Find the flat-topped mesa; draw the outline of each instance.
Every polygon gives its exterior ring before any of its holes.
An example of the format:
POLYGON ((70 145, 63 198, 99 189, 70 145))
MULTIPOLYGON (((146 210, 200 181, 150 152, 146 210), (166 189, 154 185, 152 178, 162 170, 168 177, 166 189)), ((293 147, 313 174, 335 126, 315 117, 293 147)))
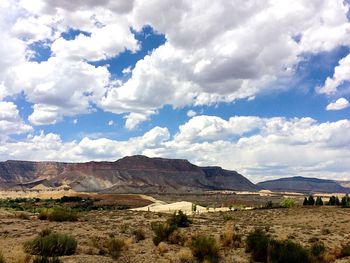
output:
POLYGON ((185 159, 171 159, 155 157, 156 158, 150 158, 146 156, 140 155, 133 156, 128 156, 118 160, 115 163, 119 169, 135 169, 133 170, 142 169, 150 170, 165 171, 176 171, 180 170, 182 171, 201 172, 201 169, 197 166, 191 163, 185 159))
POLYGON ((236 172, 225 170, 219 167, 200 167, 193 164, 186 160, 182 159, 151 158, 140 155, 125 157, 114 162, 96 162, 76 163, 42 162, 10 161, 0 162, 0 187, 10 187, 18 185, 32 187, 44 180, 47 185, 67 185, 77 191, 103 191, 113 193, 176 193, 200 191, 213 190, 234 190, 255 191, 259 189, 246 178, 236 172))

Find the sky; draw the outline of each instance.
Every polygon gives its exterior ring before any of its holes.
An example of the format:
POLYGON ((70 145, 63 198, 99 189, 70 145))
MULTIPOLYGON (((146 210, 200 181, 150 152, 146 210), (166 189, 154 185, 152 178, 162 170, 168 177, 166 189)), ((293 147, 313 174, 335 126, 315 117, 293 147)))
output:
POLYGON ((46 0, 0 0, 0 120, 0 161, 19 160, 82 162, 93 160, 113 161, 125 156, 140 154, 155 157, 187 159, 198 166, 219 165, 226 169, 238 171, 254 182, 283 177, 302 176, 350 181, 350 1, 336 0, 301 0, 289 1, 267 0, 228 1, 188 0, 131 0, 127 1, 103 0, 50 1, 46 0))

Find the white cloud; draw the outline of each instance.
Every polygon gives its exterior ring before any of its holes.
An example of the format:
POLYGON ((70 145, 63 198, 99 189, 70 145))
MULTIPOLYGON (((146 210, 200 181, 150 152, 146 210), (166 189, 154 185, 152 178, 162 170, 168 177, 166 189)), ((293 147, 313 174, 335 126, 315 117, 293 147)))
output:
POLYGON ((78 119, 74 119, 73 122, 74 125, 78 123, 78 119))
MULTIPOLYGON (((348 4, 342 0, 321 0, 311 1, 299 0, 291 2, 279 1, 229 1, 221 0, 213 2, 201 1, 140 0, 130 1, 93 0, 83 1, 39 1, 20 0, 10 4, 7 0, 0 12, 2 40, 0 47, 0 97, 16 94, 23 90, 29 101, 37 105, 38 109, 52 109, 48 111, 36 111, 31 118, 34 123, 53 123, 66 115, 73 115, 89 111, 90 102, 106 111, 126 115, 126 128, 133 129, 141 122, 148 120, 150 115, 155 114, 166 104, 176 108, 195 105, 211 105, 221 102, 230 102, 242 98, 251 98, 266 90, 285 89, 288 85, 279 85, 279 80, 292 78, 295 66, 302 60, 304 54, 329 51, 338 46, 350 46, 350 24, 347 18, 348 4), (167 42, 137 62, 131 73, 131 78, 125 82, 110 80, 107 68, 95 68, 85 61, 96 61, 116 56, 125 50, 138 51, 139 45, 129 28, 139 30, 146 25, 151 25, 155 31, 165 35, 167 42), (51 58, 38 66, 33 62, 26 62, 26 57, 33 51, 26 49, 26 45, 40 40, 47 42, 53 52, 51 58), (88 33, 78 35, 72 40, 66 40, 60 35, 70 29, 76 29, 88 33), (42 76, 35 74, 32 78, 22 70, 26 69, 33 73, 32 68, 45 72, 42 76), (86 81, 95 78, 98 82, 93 90, 86 81), (71 88, 73 92, 71 98, 66 91, 62 86, 71 88), (64 99, 69 105, 53 100, 53 92, 57 100, 64 99), (79 78, 81 83, 69 84, 69 78, 75 81, 79 78), (58 69, 55 75, 47 70, 53 68, 58 69), (48 92, 47 96, 37 94, 48 92), (42 117, 50 114, 52 118, 42 117)), ((340 64, 333 77, 319 90, 323 93, 331 93, 346 80, 346 66, 348 62, 346 58, 340 64)), ((131 70, 125 69, 124 74, 131 70)))
POLYGON ((199 165, 219 165, 227 169, 237 170, 254 181, 273 178, 299 175, 304 176, 338 179, 350 179, 350 136, 348 132, 350 128, 350 120, 320 123, 310 118, 300 118, 287 119, 278 117, 274 118, 260 118, 252 116, 234 116, 227 120, 212 116, 196 116, 181 126, 177 134, 171 137, 167 128, 155 127, 141 136, 122 141, 103 138, 93 139, 86 137, 79 141, 63 142, 59 135, 50 133, 37 135, 18 142, 9 141, 2 144, 0 148, 0 159, 21 159, 75 161, 100 160, 115 160, 126 155, 143 154, 150 156, 159 156, 173 158, 185 158, 199 165), (200 126, 203 132, 196 135, 193 131, 195 124, 200 126))
POLYGON ((66 40, 62 37, 53 42, 51 49, 55 56, 62 57, 68 60, 73 59, 80 60, 97 61, 114 57, 115 56, 126 49, 135 51, 139 48, 136 40, 130 30, 128 24, 119 23, 104 26, 100 28, 98 27, 93 29, 90 36, 87 36, 83 34, 78 35, 74 40, 66 40))
POLYGON ((189 117, 193 117, 197 115, 197 112, 193 111, 194 110, 190 110, 188 111, 187 112, 187 116, 189 117))
POLYGON ((27 100, 34 104, 34 112, 30 115, 29 119, 34 125, 53 124, 60 120, 64 116, 73 116, 80 113, 85 113, 90 111, 91 107, 90 103, 97 101, 102 97, 109 82, 109 73, 106 67, 95 67, 85 62, 79 61, 66 61, 52 56, 48 61, 44 61, 40 63, 34 62, 27 62, 20 65, 13 69, 12 72, 5 81, 5 85, 14 87, 18 89, 24 88, 27 100))
POLYGON ((340 98, 334 102, 327 105, 326 110, 330 111, 331 110, 341 110, 346 108, 349 107, 349 101, 344 98, 340 98))
POLYGON ((343 90, 344 88, 348 93, 350 90, 350 84, 345 82, 350 82, 350 54, 347 55, 347 56, 343 58, 339 61, 339 65, 335 67, 333 77, 328 77, 325 82, 324 86, 320 87, 317 88, 317 89, 319 93, 330 94, 335 94, 341 91, 339 89, 343 90), (340 86, 345 85, 345 88, 340 86))
POLYGON ((10 102, 0 101, 0 140, 2 140, 8 136, 8 135, 15 134, 19 134, 31 132, 33 130, 32 127, 24 123, 20 116, 19 117, 19 112, 16 105, 12 102, 10 102))
POLYGON ((347 4, 341 0, 333 0, 312 2, 299 0, 288 3, 284 1, 245 2, 239 1, 218 1, 211 3, 208 9, 208 1, 137 1, 133 10, 133 24, 139 28, 148 23, 156 30, 165 34, 167 42, 142 60, 138 61, 132 72, 132 77, 122 85, 111 89, 100 105, 106 110, 117 113, 126 112, 134 112, 147 116, 165 105, 180 107, 188 105, 211 105, 222 101, 230 102, 240 98, 251 98, 263 91, 285 88, 289 85, 278 85, 278 80, 291 78, 295 67, 305 54, 329 51, 340 45, 349 45, 350 33, 350 24, 346 16, 348 9, 347 4), (162 15, 154 16, 155 12, 162 15), (264 25, 263 31, 260 25, 264 25))
POLYGON ((108 121, 108 125, 110 126, 114 125, 114 121, 113 120, 109 120, 111 121, 108 121))

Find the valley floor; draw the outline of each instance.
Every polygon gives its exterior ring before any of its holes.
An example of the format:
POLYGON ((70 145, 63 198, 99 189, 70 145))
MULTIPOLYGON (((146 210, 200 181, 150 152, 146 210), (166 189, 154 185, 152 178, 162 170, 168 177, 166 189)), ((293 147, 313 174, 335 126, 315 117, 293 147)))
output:
MULTIPOLYGON (((165 222, 169 215, 159 213, 124 210, 100 211, 81 212, 77 222, 52 222, 39 220, 36 214, 28 213, 29 217, 21 219, 17 212, 5 210, 0 210, 0 248, 7 262, 14 263, 30 262, 23 249, 23 242, 34 238, 42 229, 49 228, 57 232, 68 233, 74 236, 78 242, 77 252, 73 255, 60 258, 62 262, 81 262, 85 263, 94 262, 102 263, 115 261, 101 250, 100 244, 111 237, 118 237, 124 239, 127 245, 118 258, 117 262, 179 262, 180 254, 188 254, 189 250, 187 246, 191 237, 202 234, 214 236, 221 245, 220 237, 226 230, 228 225, 235 227, 237 232, 243 236, 243 240, 250 231, 257 227, 262 228, 273 236, 279 239, 291 239, 307 247, 315 240, 323 241, 326 247, 329 261, 338 262, 350 262, 350 257, 336 260, 335 256, 339 251, 342 244, 347 243, 350 239, 350 209, 345 209, 334 207, 297 207, 288 209, 264 209, 245 211, 203 213, 192 217, 193 223, 190 227, 181 229, 181 237, 184 241, 182 245, 165 243, 157 247, 151 242, 154 234, 151 228, 151 222, 165 222), (141 230, 145 232, 145 239, 137 242, 134 236, 134 230, 141 230)), ((220 262, 250 262, 250 255, 245 252, 244 246, 236 248, 220 246, 220 262)))

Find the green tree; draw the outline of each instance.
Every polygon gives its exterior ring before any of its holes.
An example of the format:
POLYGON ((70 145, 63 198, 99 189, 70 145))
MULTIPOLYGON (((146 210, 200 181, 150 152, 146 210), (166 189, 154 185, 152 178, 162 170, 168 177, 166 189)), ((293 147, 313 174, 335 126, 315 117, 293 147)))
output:
POLYGON ((303 206, 304 206, 308 205, 308 201, 307 197, 304 197, 303 206))
POLYGON ((315 203, 315 202, 314 198, 311 194, 308 199, 308 204, 313 206, 315 203))
POLYGON ((334 206, 335 204, 336 197, 335 196, 331 196, 329 199, 328 203, 326 204, 329 205, 334 206))
POLYGON ((316 198, 316 204, 315 202, 316 206, 322 206, 323 204, 322 198, 319 196, 316 198))
POLYGON ((342 199, 341 203, 342 207, 349 207, 350 205, 350 198, 348 194, 346 194, 342 199))
POLYGON ((337 195, 335 198, 335 204, 336 206, 340 206, 340 201, 337 195))

